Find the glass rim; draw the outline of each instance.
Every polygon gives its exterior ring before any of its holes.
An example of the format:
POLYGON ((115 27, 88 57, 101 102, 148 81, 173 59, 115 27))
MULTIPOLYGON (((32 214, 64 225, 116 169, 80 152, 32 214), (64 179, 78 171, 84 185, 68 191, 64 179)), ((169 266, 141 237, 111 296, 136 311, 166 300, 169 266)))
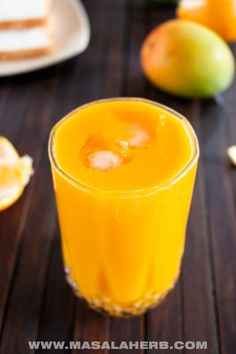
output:
POLYGON ((128 197, 138 196, 140 194, 152 194, 160 190, 165 189, 174 184, 190 171, 192 167, 196 162, 199 159, 200 151, 198 139, 194 130, 188 119, 181 114, 175 111, 175 110, 164 105, 148 99, 136 97, 116 97, 112 98, 98 99, 82 105, 72 111, 62 118, 52 127, 49 138, 48 151, 49 159, 52 167, 65 179, 70 183, 79 188, 85 192, 95 192, 106 195, 114 195, 128 197), (140 102, 152 105, 167 111, 174 115, 177 118, 184 122, 184 126, 191 142, 193 151, 191 158, 175 175, 163 183, 158 185, 130 190, 105 190, 94 187, 90 184, 87 184, 74 177, 64 170, 59 164, 55 155, 54 142, 57 129, 68 119, 70 119, 77 112, 95 104, 104 103, 113 101, 122 102, 127 101, 140 102))

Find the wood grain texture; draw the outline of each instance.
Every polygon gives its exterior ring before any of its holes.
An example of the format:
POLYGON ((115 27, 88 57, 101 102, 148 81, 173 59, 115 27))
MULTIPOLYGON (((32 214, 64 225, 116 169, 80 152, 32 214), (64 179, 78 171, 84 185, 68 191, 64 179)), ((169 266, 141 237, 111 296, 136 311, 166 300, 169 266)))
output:
MULTIPOLYGON (((0 214, 0 354, 25 354, 34 352, 28 348, 28 340, 61 341, 114 341, 118 343, 122 341, 176 341, 191 340, 208 341, 208 354, 235 354, 236 343, 236 171, 228 163, 225 151, 229 145, 236 144, 236 120, 235 114, 236 80, 226 94, 210 100, 184 100, 165 94, 152 86, 143 76, 139 61, 139 50, 145 35, 156 25, 174 16, 174 8, 159 6, 147 0, 102 0, 96 1, 84 0, 91 21, 92 31, 91 43, 85 53, 65 63, 34 73, 0 80, 0 134, 10 138, 21 154, 29 153, 34 159, 35 174, 21 199, 13 206, 0 214), (106 318, 87 308, 80 300, 76 299, 64 279, 60 240, 47 152, 47 142, 50 129, 65 114, 82 104, 95 99, 116 96, 136 96, 149 98, 172 107, 187 116, 197 132, 201 147, 201 157, 187 234, 186 250, 183 262, 181 278, 175 288, 161 305, 145 315, 128 320, 106 318)), ((63 349, 61 353, 74 353, 79 351, 63 349)), ((187 354, 188 350, 179 350, 180 354, 187 354)), ((141 354, 144 350, 132 350, 141 354)), ((231 47, 236 55, 236 46, 231 47)), ((59 351, 50 349, 51 354, 59 351)), ((166 350, 159 353, 175 352, 166 350)), ((150 349, 147 353, 155 352, 150 349)))

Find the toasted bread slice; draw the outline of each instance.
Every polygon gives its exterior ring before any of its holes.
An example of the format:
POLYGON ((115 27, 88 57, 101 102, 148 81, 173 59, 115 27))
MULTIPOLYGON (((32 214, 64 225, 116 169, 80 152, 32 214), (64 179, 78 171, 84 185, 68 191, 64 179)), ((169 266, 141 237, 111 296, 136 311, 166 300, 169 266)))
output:
POLYGON ((50 9, 50 0, 0 0, 0 29, 21 28, 31 27, 44 25, 46 24, 50 9))

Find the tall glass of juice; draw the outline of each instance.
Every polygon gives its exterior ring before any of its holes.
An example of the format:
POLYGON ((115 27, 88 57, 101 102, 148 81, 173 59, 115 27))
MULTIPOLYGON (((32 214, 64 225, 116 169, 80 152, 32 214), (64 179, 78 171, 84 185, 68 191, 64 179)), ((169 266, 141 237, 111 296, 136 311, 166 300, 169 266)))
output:
POLYGON ((113 98, 89 103, 75 110, 56 124, 52 130, 49 142, 49 151, 61 232, 62 245, 66 277, 77 295, 83 298, 93 308, 115 316, 125 316, 141 314, 147 309, 158 304, 174 286, 179 276, 184 248, 186 227, 191 201, 199 154, 198 141, 191 125, 184 117, 169 108, 148 100, 137 98, 113 98))

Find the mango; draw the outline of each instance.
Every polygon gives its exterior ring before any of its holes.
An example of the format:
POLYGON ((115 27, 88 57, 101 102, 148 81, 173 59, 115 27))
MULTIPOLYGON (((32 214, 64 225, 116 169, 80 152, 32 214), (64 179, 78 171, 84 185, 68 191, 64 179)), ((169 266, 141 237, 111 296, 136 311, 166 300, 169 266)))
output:
POLYGON ((234 77, 235 67, 233 54, 225 42, 214 32, 199 24, 186 20, 171 20, 162 24, 153 30, 146 38, 143 43, 141 50, 141 65, 146 76, 156 86, 169 93, 188 98, 199 98, 210 97, 227 89, 231 84, 234 77))
POLYGON ((228 42, 236 41, 236 4, 235 0, 181 0, 177 9, 177 17, 180 19, 190 20, 198 23, 210 28, 216 32, 228 42))

